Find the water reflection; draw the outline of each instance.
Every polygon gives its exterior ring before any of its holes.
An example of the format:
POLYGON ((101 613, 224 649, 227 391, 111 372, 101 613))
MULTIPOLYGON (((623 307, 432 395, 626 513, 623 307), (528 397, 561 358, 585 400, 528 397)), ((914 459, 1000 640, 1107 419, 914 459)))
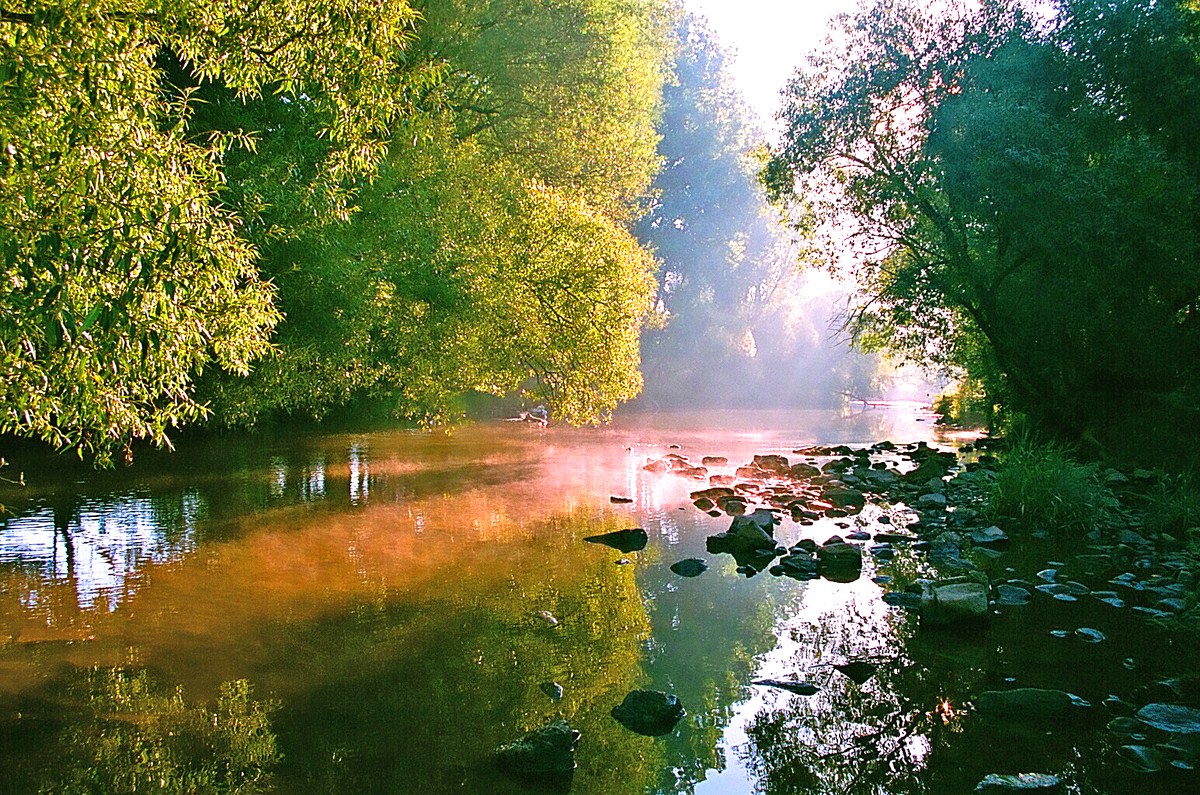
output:
MULTIPOLYGON (((644 472, 645 459, 668 453, 727 455, 733 467, 757 454, 783 453, 811 444, 927 439, 929 425, 879 412, 846 417, 801 412, 632 418, 601 432, 502 424, 449 436, 399 433, 217 440, 118 473, 27 473, 28 491, 1 497, 16 510, 0 530, 0 755, 18 751, 31 713, 68 724, 50 672, 120 665, 134 647, 141 664, 200 703, 216 703, 223 682, 247 679, 260 696, 280 703, 271 725, 282 754, 271 785, 279 792, 518 792, 489 765, 491 750, 561 716, 584 733, 571 792, 962 792, 974 788, 980 763, 965 765, 959 749, 995 741, 961 706, 998 675, 989 644, 928 641, 899 613, 881 604, 871 565, 852 584, 737 575, 732 558, 706 554, 705 538, 729 528, 729 519, 700 513, 687 499, 695 481, 644 472), (635 687, 675 693, 689 712, 674 734, 655 740, 625 731, 608 713, 635 687), (581 539, 636 526, 646 528, 650 544, 627 554, 581 539), (809 698, 749 684, 762 677, 803 678, 822 687, 809 698), (669 565, 691 556, 708 560, 710 569, 694 580, 673 575, 669 565), (860 685, 833 666, 858 659, 877 667, 860 685)), ((808 527, 784 520, 780 541, 823 540, 845 529, 826 519, 808 527)))

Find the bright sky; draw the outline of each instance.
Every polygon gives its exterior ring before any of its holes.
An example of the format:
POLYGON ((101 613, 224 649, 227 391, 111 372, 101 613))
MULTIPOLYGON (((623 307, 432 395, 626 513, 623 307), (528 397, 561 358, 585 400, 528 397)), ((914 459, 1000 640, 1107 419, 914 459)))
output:
POLYGON ((858 0, 685 0, 685 6, 694 13, 706 17, 723 46, 735 52, 732 70, 735 81, 748 102, 766 124, 773 126, 772 119, 779 105, 778 96, 794 69, 803 63, 804 56, 819 46, 827 34, 829 21, 838 13, 854 11, 858 0))

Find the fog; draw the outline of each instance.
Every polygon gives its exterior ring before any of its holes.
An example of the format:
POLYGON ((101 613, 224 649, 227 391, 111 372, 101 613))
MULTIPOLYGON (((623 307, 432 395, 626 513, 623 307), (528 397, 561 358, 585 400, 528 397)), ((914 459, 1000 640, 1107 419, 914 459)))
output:
POLYGON ((692 17, 681 28, 676 84, 667 87, 660 150, 665 165, 655 185, 656 197, 636 232, 640 240, 654 250, 662 265, 656 309, 660 327, 645 332, 641 343, 645 389, 636 406, 647 409, 829 407, 841 404, 848 395, 864 398, 905 397, 928 397, 910 374, 898 374, 882 357, 854 351, 840 327, 850 291, 822 274, 802 270, 803 236, 782 222, 757 182, 755 152, 765 136, 730 78, 727 53, 702 21, 692 17))

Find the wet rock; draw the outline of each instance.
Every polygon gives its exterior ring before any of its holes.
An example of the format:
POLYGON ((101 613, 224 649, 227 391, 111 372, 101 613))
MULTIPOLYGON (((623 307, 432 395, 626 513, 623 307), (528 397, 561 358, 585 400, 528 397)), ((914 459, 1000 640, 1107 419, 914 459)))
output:
POLYGON ((838 536, 833 536, 817 550, 818 573, 827 579, 837 582, 851 582, 855 580, 861 575, 862 559, 862 548, 855 545, 846 543, 838 536))
POLYGON ((851 532, 846 535, 846 540, 859 541, 867 541, 871 539, 870 533, 860 529, 851 532))
POLYGON ((975 793, 985 793, 993 795, 1001 795, 1005 793, 1038 792, 1050 793, 1062 791, 1062 782, 1057 776, 1039 773, 1023 773, 1021 774, 991 774, 984 778, 975 788, 975 793))
POLYGON ((687 714, 677 696, 659 691, 643 690, 636 690, 629 693, 619 706, 612 708, 611 716, 628 729, 643 736, 660 736, 670 733, 678 722, 687 714))
POLYGON ((1144 724, 1132 717, 1126 716, 1120 716, 1113 719, 1106 725, 1106 729, 1112 734, 1118 737, 1127 738, 1137 741, 1145 740, 1146 736, 1144 733, 1146 728, 1144 724))
POLYGON ((1129 767, 1138 772, 1149 773, 1156 773, 1165 769, 1168 763, 1161 752, 1154 748, 1142 745, 1124 745, 1118 749, 1117 754, 1129 767))
POLYGON ((819 691, 819 687, 807 682, 778 680, 776 679, 761 679, 757 680, 753 680, 752 684, 785 690, 803 696, 809 696, 814 694, 819 691))
POLYGON ((1152 703, 1144 706, 1137 712, 1135 717, 1141 722, 1158 729, 1174 734, 1200 734, 1200 709, 1178 704, 1152 703))
POLYGON ((706 562, 697 558, 689 558, 677 562, 670 567, 671 571, 680 576, 689 578, 698 576, 707 570, 708 566, 706 562))
POLYGON ((1088 627, 1081 627, 1076 629, 1074 633, 1077 638, 1086 642, 1093 643, 1099 643, 1106 640, 1106 636, 1100 631, 1096 629, 1088 627))
POLYGON ((632 528, 609 533, 585 537, 584 541, 610 547, 625 553, 642 550, 647 545, 648 539, 646 531, 641 528, 632 528))
POLYGON ((777 566, 773 568, 773 573, 803 581, 817 579, 820 575, 818 562, 812 554, 801 549, 793 548, 792 553, 781 559, 777 566), (774 571, 776 567, 778 572, 774 571))
POLYGON ((553 701, 559 701, 563 696, 564 691, 561 685, 556 682, 544 682, 539 685, 539 689, 549 698, 553 701))
POLYGON ((723 456, 703 456, 701 462, 704 466, 726 466, 728 463, 728 459, 723 456))
POLYGON ((566 721, 560 719, 509 744, 500 746, 495 753, 495 759, 498 766, 511 776, 519 780, 536 782, 557 788, 568 788, 576 766, 574 754, 581 733, 570 727, 566 721))
POLYGON ((975 530, 971 532, 971 540, 978 545, 996 547, 1006 545, 1009 541, 1008 536, 998 527, 993 525, 989 527, 975 530))
POLYGON ((533 616, 547 626, 552 627, 558 626, 559 621, 550 611, 544 610, 533 612, 533 616))
POLYGON ((797 463, 790 466, 789 473, 791 477, 799 480, 803 480, 813 478, 818 476, 822 473, 817 467, 804 463, 797 463))
POLYGON ((1078 700, 1070 694, 1060 690, 1033 688, 1018 688, 1010 690, 981 692, 975 700, 976 709, 981 713, 1005 717, 1035 719, 1058 719, 1068 716, 1077 708, 1078 700))
POLYGON ((613 504, 627 504, 635 502, 632 498, 622 496, 610 496, 610 502, 613 504))
POLYGON ((919 610, 922 603, 922 599, 921 594, 904 591, 891 591, 883 594, 881 598, 887 605, 913 610, 919 610))
POLYGON ((934 492, 921 495, 917 500, 917 507, 925 510, 944 509, 947 505, 947 500, 944 494, 934 492))
POLYGON ((1029 603, 1033 595, 1025 588, 1020 586, 1009 584, 1001 584, 996 587, 997 599, 997 604, 1004 606, 1021 606, 1029 603))
POLYGON ((822 498, 838 509, 856 512, 865 506, 865 498, 863 493, 842 484, 834 484, 822 492, 822 498))
POLYGON ((922 626, 945 626, 954 624, 978 622, 984 620, 988 615, 988 588, 984 583, 969 581, 943 581, 927 584, 923 590, 921 606, 919 610, 922 626))
POLYGON ((837 670, 860 686, 873 677, 878 668, 876 664, 865 661, 853 661, 846 663, 832 666, 837 670))

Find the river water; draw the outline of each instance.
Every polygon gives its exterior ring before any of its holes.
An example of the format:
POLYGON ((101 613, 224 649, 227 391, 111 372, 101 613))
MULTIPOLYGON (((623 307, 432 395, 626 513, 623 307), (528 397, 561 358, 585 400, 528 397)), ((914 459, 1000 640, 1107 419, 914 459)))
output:
MULTIPOLYGON (((698 511, 688 498, 697 481, 643 470, 646 461, 666 454, 727 456, 730 470, 757 454, 784 454, 813 443, 867 445, 882 439, 954 445, 911 407, 856 412, 760 412, 633 415, 599 431, 490 422, 449 434, 408 432, 270 435, 191 442, 170 456, 147 455, 130 469, 102 473, 52 462, 25 462, 27 486, 2 493, 9 512, 0 534, 0 792, 105 791, 152 769, 165 780, 237 780, 228 770, 269 769, 257 788, 277 793, 502 793, 531 791, 491 763, 494 749, 562 716, 581 733, 571 793, 969 793, 987 773, 1055 772, 1076 792, 1140 792, 1144 780, 1115 764, 1093 718, 1057 726, 988 727, 968 708, 971 694, 1007 683, 1054 685, 1096 702, 1147 680, 1146 666, 1167 666, 1175 654, 1153 627, 1126 632, 1093 606, 1038 605, 972 635, 919 633, 910 614, 883 604, 870 558, 863 576, 850 583, 741 575, 730 557, 706 553, 705 539, 729 528, 730 519, 698 511), (688 714, 670 734, 655 738, 633 734, 609 715, 628 692, 641 687, 677 694, 688 714), (582 538, 634 526, 648 531, 647 548, 626 554, 582 538), (1058 643, 1046 630, 1087 624, 1108 632, 1105 644, 1058 643), (812 697, 751 683, 762 678, 805 680, 820 688, 812 697), (707 560, 709 571, 692 579, 673 574, 670 565, 690 556, 707 560), (834 667, 853 660, 871 662, 875 674, 858 684, 834 667), (229 730, 215 738, 202 733, 217 723, 229 730)), ((870 506, 860 517, 779 526, 780 541, 823 540, 879 519, 870 506)), ((1054 549, 1013 553, 1012 570, 1034 570, 1054 549)), ((1187 791, 1193 781, 1158 777, 1155 791, 1187 791)), ((887 570, 899 578, 917 563, 897 559, 887 570)))

